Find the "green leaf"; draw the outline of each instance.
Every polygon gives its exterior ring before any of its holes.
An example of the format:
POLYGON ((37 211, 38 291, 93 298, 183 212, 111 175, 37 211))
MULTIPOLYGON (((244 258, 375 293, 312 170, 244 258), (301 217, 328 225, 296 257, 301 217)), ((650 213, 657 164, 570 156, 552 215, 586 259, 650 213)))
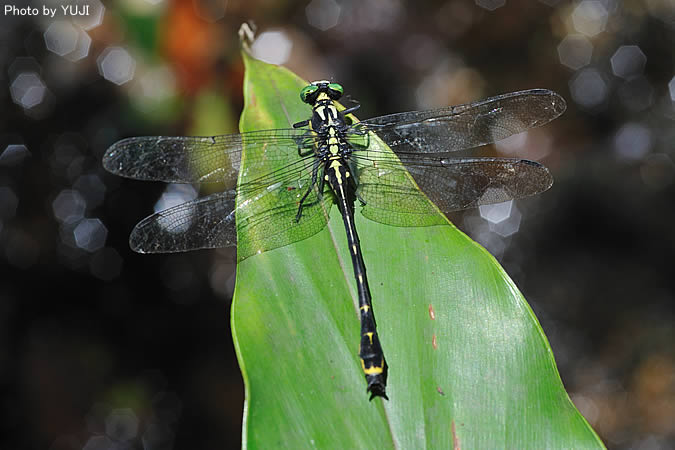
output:
MULTIPOLYGON (((388 401, 378 398, 370 403, 358 355, 359 323, 355 283, 341 217, 334 207, 327 228, 308 239, 251 257, 238 264, 232 315, 233 335, 246 387, 243 434, 243 447, 258 448, 603 448, 601 441, 573 405, 563 387, 549 345, 534 314, 512 281, 489 253, 450 224, 406 229, 372 222, 357 212, 356 222, 369 277, 378 329, 389 366, 388 401)), ((245 53, 245 105, 240 124, 241 131, 287 127, 310 116, 311 109, 299 100, 299 92, 307 83, 285 69, 259 62, 245 53)))

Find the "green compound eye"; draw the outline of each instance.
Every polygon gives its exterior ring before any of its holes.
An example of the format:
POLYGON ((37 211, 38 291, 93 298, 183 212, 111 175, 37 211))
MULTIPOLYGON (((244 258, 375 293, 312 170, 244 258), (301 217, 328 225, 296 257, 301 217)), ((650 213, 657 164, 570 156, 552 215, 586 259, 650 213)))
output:
POLYGON ((308 97, 315 93, 318 89, 318 86, 314 85, 309 85, 307 86, 301 90, 300 95, 301 100, 306 103, 308 102, 308 97))
POLYGON ((340 97, 344 92, 344 90, 343 88, 340 84, 336 83, 330 83, 327 88, 338 93, 340 97))

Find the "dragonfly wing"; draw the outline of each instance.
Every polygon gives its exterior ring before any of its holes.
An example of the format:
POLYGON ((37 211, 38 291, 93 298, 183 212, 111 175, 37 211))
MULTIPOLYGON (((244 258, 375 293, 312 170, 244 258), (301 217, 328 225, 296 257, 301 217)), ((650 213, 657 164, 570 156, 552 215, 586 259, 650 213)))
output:
POLYGON ((258 190, 257 195, 239 200, 239 206, 235 208, 236 192, 232 190, 203 197, 156 213, 146 218, 136 225, 130 236, 130 245, 133 250, 142 253, 159 253, 178 252, 209 248, 217 248, 237 245, 238 260, 242 260, 251 255, 287 245, 307 238, 319 232, 325 227, 331 204, 319 198, 315 187, 306 198, 301 218, 296 220, 299 201, 309 187, 308 180, 297 180, 293 183, 273 189, 258 190), (245 236, 245 241, 237 243, 237 228, 240 236, 245 236))
POLYGON ((399 165, 380 164, 376 167, 370 166, 358 168, 356 172, 358 181, 357 196, 364 204, 361 210, 362 214, 371 220, 393 226, 427 226, 445 223, 444 219, 440 217, 436 208, 412 181, 408 172, 399 165))
POLYGON ((146 218, 137 224, 130 236, 130 245, 133 250, 142 253, 158 253, 177 252, 209 248, 215 248, 236 245, 236 232, 234 215, 235 201, 235 191, 226 191, 181 204, 156 213, 146 218))
POLYGON ((534 127, 544 125, 562 114, 566 107, 564 99, 555 92, 542 89, 534 89, 497 96, 473 103, 427 111, 415 111, 378 117, 353 124, 350 134, 354 136, 363 136, 366 131, 371 131, 387 143, 389 147, 398 154, 407 153, 445 153, 463 150, 495 142, 534 127))
POLYGON ((318 186, 312 184, 310 175, 299 178, 288 177, 286 182, 278 182, 272 187, 251 193, 242 188, 242 200, 239 201, 237 217, 240 236, 245 236, 245 240, 240 240, 237 245, 237 254, 240 261, 250 256, 306 239, 319 232, 326 226, 332 204, 330 195, 319 195, 318 186), (301 216, 297 218, 301 200, 303 206, 301 216))
POLYGON ((420 226, 438 224, 430 216, 437 216, 437 210, 429 204, 428 199, 442 212, 446 213, 530 196, 544 191, 552 185, 553 180, 547 168, 538 163, 526 160, 501 158, 459 158, 455 159, 403 161, 406 171, 400 165, 379 163, 375 166, 362 165, 358 171, 359 181, 358 196, 365 202, 364 215, 379 222, 400 226, 420 226))
POLYGON ((256 165, 265 165, 272 161, 286 161, 294 156, 297 160, 297 146, 308 147, 314 140, 313 134, 303 129, 280 129, 207 137, 167 137, 159 136, 127 138, 112 145, 106 152, 103 158, 103 166, 113 174, 135 179, 182 183, 205 182, 228 182, 233 186, 236 182, 240 167, 243 149, 250 149, 253 156, 247 159, 248 168, 256 171, 256 165))

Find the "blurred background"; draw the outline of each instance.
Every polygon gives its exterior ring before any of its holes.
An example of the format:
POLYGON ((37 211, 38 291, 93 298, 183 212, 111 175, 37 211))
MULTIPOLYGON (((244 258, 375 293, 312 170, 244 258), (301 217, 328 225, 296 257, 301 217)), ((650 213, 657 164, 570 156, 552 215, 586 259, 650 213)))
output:
POLYGON ((675 3, 671 0, 450 0, 419 2, 399 0, 146 0, 43 2, 4 4, 0 30, 0 449, 218 449, 239 447, 244 395, 229 328, 229 308, 235 279, 233 249, 170 255, 137 255, 129 250, 127 238, 135 223, 152 212, 201 195, 199 187, 132 181, 111 176, 101 168, 101 156, 109 145, 122 138, 139 135, 210 135, 237 131, 243 73, 237 31, 243 21, 254 20, 259 34, 252 48, 258 58, 286 66, 308 80, 331 78, 362 104, 359 117, 459 104, 501 93, 537 87, 555 90, 568 100, 568 112, 550 124, 481 150, 482 154, 515 155, 544 162, 556 178, 553 188, 538 197, 454 215, 453 222, 496 255, 533 307, 551 343, 563 381, 573 401, 610 448, 675 449, 675 334, 673 330, 675 229, 675 3))

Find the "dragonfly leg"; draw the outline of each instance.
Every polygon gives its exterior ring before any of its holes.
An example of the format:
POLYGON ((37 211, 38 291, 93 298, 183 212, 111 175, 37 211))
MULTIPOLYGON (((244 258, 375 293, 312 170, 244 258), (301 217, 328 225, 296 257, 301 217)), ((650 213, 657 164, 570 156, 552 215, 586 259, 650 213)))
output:
POLYGON ((357 103, 355 106, 349 108, 342 111, 341 113, 343 116, 354 112, 359 109, 361 105, 357 103))
POLYGON ((358 192, 355 194, 360 204, 361 207, 366 206, 367 203, 358 192))
MULTIPOLYGON (((317 183, 318 177, 318 171, 320 166, 321 160, 317 159, 314 163, 312 171, 312 179, 311 183, 309 187, 299 202, 298 211, 295 220, 297 224, 302 216, 302 211, 303 205, 308 196, 311 192, 314 187, 317 183)), ((320 183, 320 188, 319 192, 321 193, 323 190, 323 179, 320 183)))
MULTIPOLYGON (((305 145, 304 141, 306 138, 313 135, 312 131, 308 131, 300 137, 295 138, 295 141, 298 146, 298 154, 300 157, 304 157, 308 156, 313 153, 314 149, 313 146, 305 145), (307 150, 303 153, 303 148, 307 150)), ((297 123, 293 126, 298 125, 297 123)))
POLYGON ((298 155, 301 157, 305 157, 310 155, 313 151, 312 149, 308 149, 304 154, 300 145, 298 148, 298 155))
POLYGON ((346 118, 345 116, 352 113, 356 111, 360 108, 361 105, 357 101, 351 100, 355 105, 340 112, 340 115, 345 125, 351 125, 354 121, 350 118, 346 118))
POLYGON ((310 119, 306 120, 293 124, 293 128, 300 128, 308 125, 310 121, 310 119))

